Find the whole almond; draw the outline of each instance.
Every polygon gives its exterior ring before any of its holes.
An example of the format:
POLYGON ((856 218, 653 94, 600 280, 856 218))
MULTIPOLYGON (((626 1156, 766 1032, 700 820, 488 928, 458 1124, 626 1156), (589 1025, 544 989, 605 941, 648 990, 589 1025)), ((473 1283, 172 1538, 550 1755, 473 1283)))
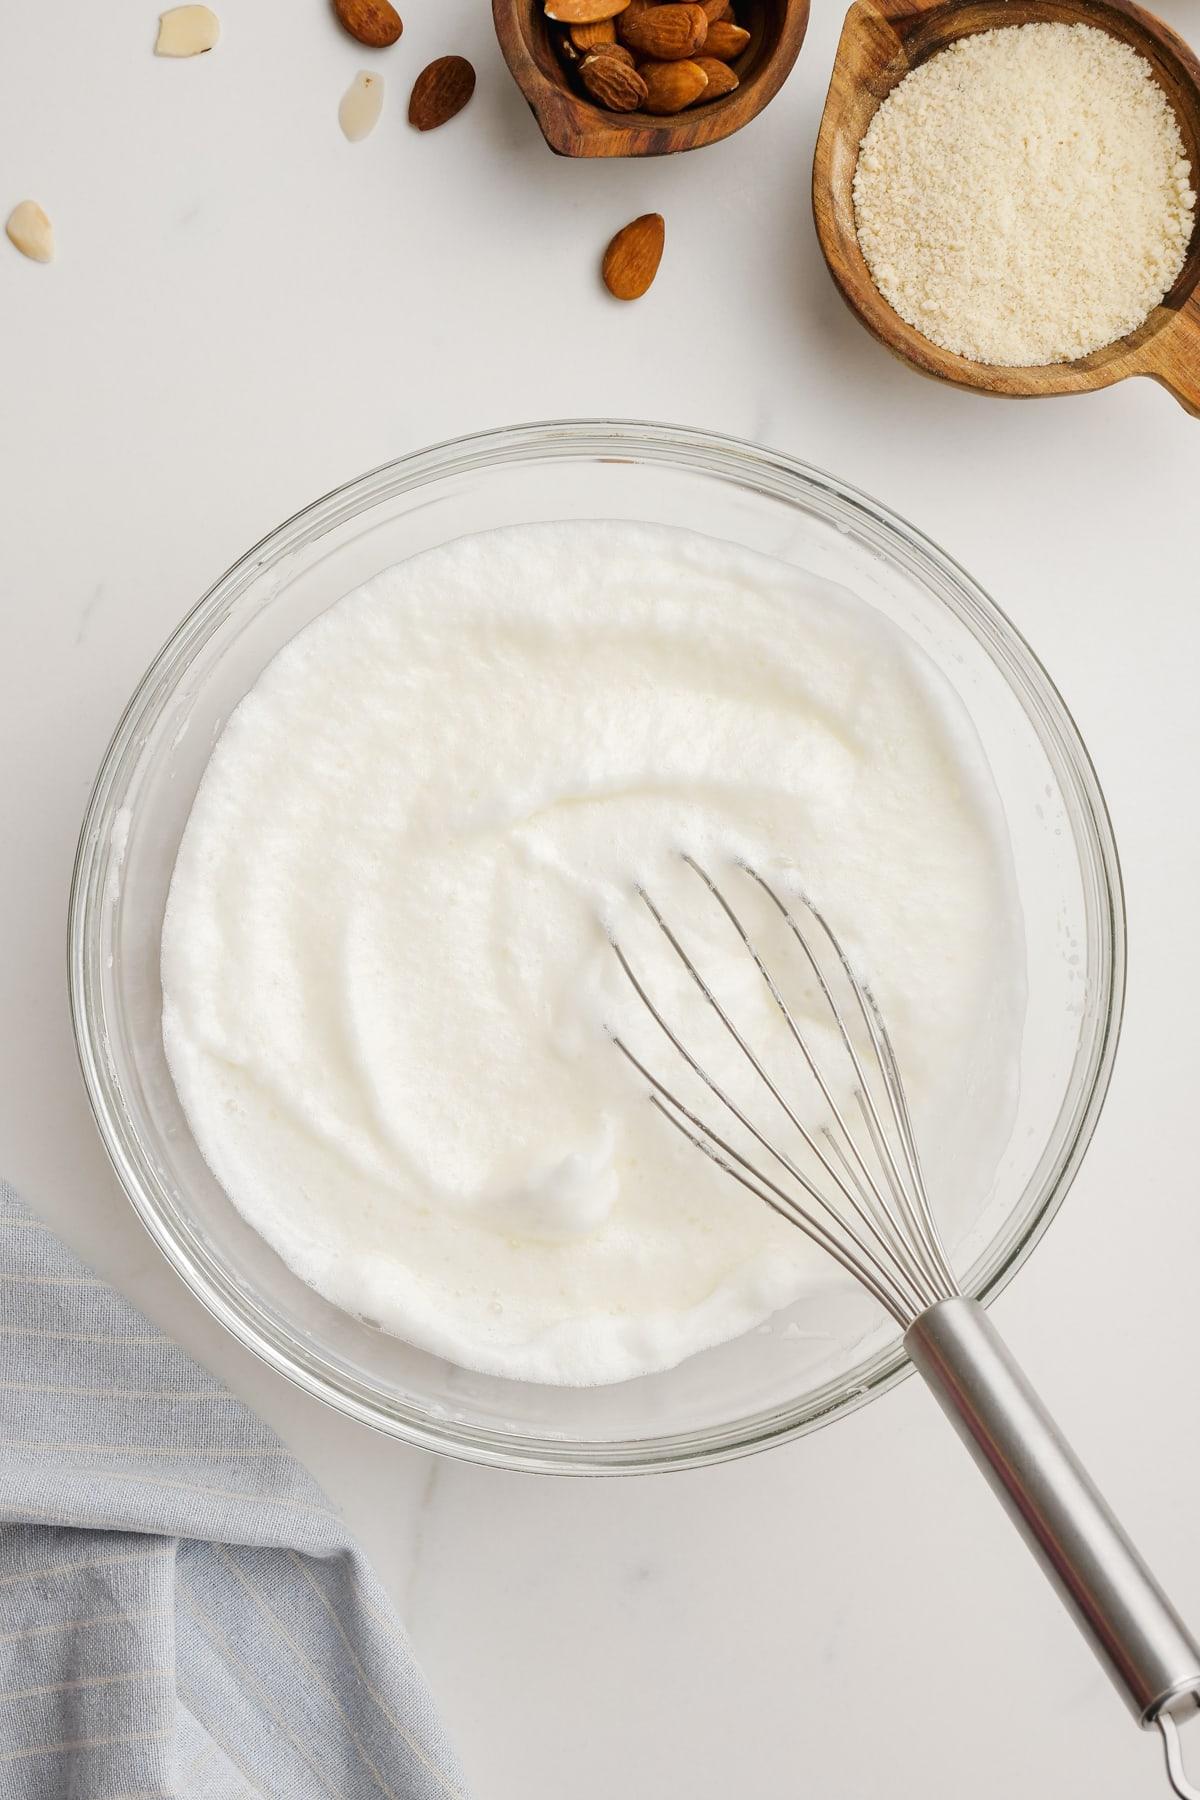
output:
POLYGON ((665 225, 662 215, 651 213, 639 217, 619 230, 607 246, 602 263, 602 278, 610 293, 620 300, 631 300, 643 296, 654 280, 662 256, 665 239, 665 225))
POLYGON ((422 132, 437 128, 459 113, 468 103, 475 89, 476 77, 472 64, 463 57, 451 55, 439 58, 425 68, 417 78, 411 93, 408 113, 409 123, 422 132))
POLYGON ((703 69, 694 61, 683 60, 667 62, 652 61, 641 64, 638 71, 648 90, 643 110, 654 114, 667 115, 679 112, 701 98, 707 86, 707 78, 703 69))
POLYGON ((636 52, 656 61, 685 59, 704 46, 709 23, 702 7, 697 4, 670 4, 651 7, 624 22, 618 31, 623 41, 636 52))
POLYGON ((403 28, 401 17, 389 0, 333 0, 334 11, 342 27, 360 43, 372 48, 385 48, 396 42, 402 34, 403 28))
POLYGON ((705 14, 710 25, 726 15, 729 9, 729 0, 697 0, 705 14))
POLYGON ((582 24, 577 24, 569 26, 569 37, 576 48, 582 51, 588 51, 602 44, 611 44, 615 42, 615 26, 611 18, 582 24))
POLYGON ((729 65, 706 56, 696 57, 696 66, 703 70, 707 79, 707 87, 699 98, 704 102, 732 92, 739 87, 738 77, 729 65))
POLYGON ((649 10, 654 0, 629 0, 629 4, 614 20, 618 41, 624 41, 624 32, 632 20, 649 10))
POLYGON ((592 50, 588 52, 589 56, 602 56, 619 61, 631 68, 635 67, 635 59, 632 53, 626 46, 615 43, 603 43, 598 45, 592 50))
POLYGON ((740 55, 750 41, 750 32, 728 22, 717 21, 708 27, 707 34, 703 44, 704 57, 724 62, 730 62, 740 55))
POLYGON ((634 68, 620 59, 611 55, 593 54, 584 59, 579 71, 580 79, 588 94, 602 106, 614 112, 631 112, 639 109, 648 97, 646 84, 634 68))
POLYGON ((593 23, 610 19, 624 11, 631 0, 546 0, 545 16, 549 19, 570 25, 593 23))

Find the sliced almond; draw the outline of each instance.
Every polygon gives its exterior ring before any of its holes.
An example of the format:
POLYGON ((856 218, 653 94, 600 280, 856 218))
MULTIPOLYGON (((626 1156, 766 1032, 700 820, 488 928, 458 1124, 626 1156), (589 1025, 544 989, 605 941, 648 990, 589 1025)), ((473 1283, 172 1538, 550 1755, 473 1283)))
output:
POLYGON ((631 0, 546 0, 545 15, 548 19, 571 25, 594 23, 612 18, 626 9, 631 0))
POLYGON ((705 44, 708 22, 702 6, 696 4, 666 4, 651 7, 628 20, 620 32, 623 41, 637 53, 656 61, 676 60, 689 57, 705 44))
POLYGON ((24 200, 14 208, 6 223, 6 232, 13 245, 26 257, 40 263, 50 263, 54 254, 54 237, 51 222, 42 207, 32 200, 24 200))
POLYGON ((334 11, 342 27, 360 43, 372 48, 385 48, 396 42, 402 34, 403 24, 400 16, 389 0, 333 0, 334 11))
POLYGON ((579 73, 582 84, 590 96, 600 105, 614 112, 632 112, 642 107, 647 97, 647 86, 632 65, 613 55, 591 54, 581 64, 579 73))
POLYGON ((219 41, 220 25, 216 15, 206 5, 190 4, 170 9, 160 15, 158 33, 154 48, 154 54, 165 57, 186 58, 211 51, 219 41))
POLYGON ((703 46, 704 57, 728 63, 739 56, 750 42, 750 33, 742 28, 727 22, 717 21, 709 26, 703 46))
POLYGON ((602 279, 612 295, 621 300, 631 300, 643 296, 654 280, 661 260, 665 239, 665 224, 662 216, 655 212, 639 217, 618 231, 607 247, 602 262, 602 279))
POLYGON ((437 128, 455 116, 467 105, 475 89, 476 75, 472 64, 461 56, 446 56, 436 60, 425 68, 418 77, 411 93, 408 112, 409 123, 422 132, 437 128))
POLYGON ((615 42, 616 33, 614 21, 610 18, 582 24, 577 24, 569 26, 569 36, 576 48, 582 51, 591 50, 602 44, 611 44, 615 42))
POLYGON ((699 97, 704 102, 734 91, 740 85, 738 77, 729 65, 706 56, 700 56, 695 59, 696 66, 704 72, 708 85, 699 97))
POLYGON ((379 75, 361 70, 341 99, 338 111, 339 124, 346 138, 351 142, 358 142, 368 136, 378 122, 382 109, 384 93, 383 80, 379 75))
POLYGON ((703 95, 707 86, 707 78, 703 69, 690 60, 663 62, 649 61, 641 64, 638 70, 647 88, 644 110, 653 114, 668 115, 676 113, 691 105, 703 95))

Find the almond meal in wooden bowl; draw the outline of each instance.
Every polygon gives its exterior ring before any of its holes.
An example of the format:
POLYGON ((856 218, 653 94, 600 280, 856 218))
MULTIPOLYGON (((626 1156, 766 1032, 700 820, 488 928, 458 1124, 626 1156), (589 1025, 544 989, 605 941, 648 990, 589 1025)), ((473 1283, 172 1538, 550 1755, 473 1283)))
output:
POLYGON ((1130 0, 852 0, 843 29, 814 155, 812 200, 818 237, 830 271, 852 311, 891 352, 925 375, 988 394, 1031 398, 1094 391, 1130 376, 1148 376, 1165 386, 1188 411, 1200 417, 1200 61, 1176 31, 1130 0))

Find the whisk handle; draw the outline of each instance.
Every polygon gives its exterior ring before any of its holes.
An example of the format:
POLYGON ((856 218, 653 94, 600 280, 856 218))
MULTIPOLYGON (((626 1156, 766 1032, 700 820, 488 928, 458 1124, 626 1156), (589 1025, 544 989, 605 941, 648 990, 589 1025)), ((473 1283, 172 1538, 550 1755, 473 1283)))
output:
POLYGON ((982 1307, 972 1300, 954 1297, 925 1310, 905 1336, 908 1353, 1052 1581, 1142 1726, 1152 1726, 1164 1712, 1200 1705, 1200 1649, 1026 1379, 982 1307))

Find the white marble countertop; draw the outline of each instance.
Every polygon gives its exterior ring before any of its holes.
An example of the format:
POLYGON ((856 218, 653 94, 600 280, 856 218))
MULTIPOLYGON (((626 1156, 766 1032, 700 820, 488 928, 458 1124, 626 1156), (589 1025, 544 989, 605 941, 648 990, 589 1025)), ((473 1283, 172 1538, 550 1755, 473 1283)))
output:
MULTIPOLYGON (((484 0, 409 0, 403 42, 379 60, 389 95, 375 136, 353 148, 338 135, 336 102, 366 54, 341 35, 318 0, 217 0, 225 35, 215 55, 183 64, 152 58, 155 6, 8 7, 0 31, 0 214, 31 195, 54 217, 59 259, 36 268, 0 241, 1 536, 0 1168, 81 1252, 269 1418, 343 1507, 397 1598, 482 1800, 720 1800, 803 1794, 817 1800, 1009 1800, 1016 1793, 1126 1800, 1165 1792, 1154 1742, 1141 1738, 924 1393, 913 1383, 814 1438, 720 1470, 630 1481, 551 1481, 442 1462, 369 1434, 299 1394, 224 1336, 158 1258, 107 1168, 77 1077, 65 999, 64 924, 70 860, 90 781, 117 715, 154 650, 213 577, 279 519, 344 478, 428 440, 532 417, 601 414, 660 418, 757 437, 840 473, 912 518, 978 576, 1031 639, 1064 690, 1100 768, 1123 853, 1131 923, 1130 998, 1112 1095, 1080 1179, 1048 1237, 997 1307, 998 1318, 1179 1604, 1200 1624, 1200 1454, 1193 1415, 1200 1232, 1192 1138, 1200 1048, 1197 830, 1200 426, 1145 381, 1083 399, 1024 404, 980 399, 924 382, 888 358, 847 314, 820 261, 807 202, 811 151, 842 10, 821 0, 795 75, 764 117, 729 143, 669 161, 573 163, 552 158, 499 59, 484 0), (650 296, 623 309, 599 288, 597 258, 613 228, 651 207, 667 216, 667 255, 650 296), (404 123, 408 84, 426 60, 456 50, 476 61, 480 86, 468 112, 423 138, 404 123)), ((1200 38, 1195 0, 1163 0, 1170 22, 1200 38)))

